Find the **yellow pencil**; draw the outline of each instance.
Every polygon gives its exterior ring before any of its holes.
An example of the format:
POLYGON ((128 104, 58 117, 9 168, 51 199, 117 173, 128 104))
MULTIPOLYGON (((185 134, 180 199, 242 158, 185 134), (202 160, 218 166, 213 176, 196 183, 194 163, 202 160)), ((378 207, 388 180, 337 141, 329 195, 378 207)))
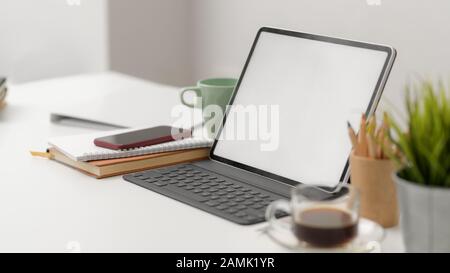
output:
POLYGON ((375 132, 377 127, 375 114, 374 114, 370 117, 369 122, 367 128, 367 133, 373 136, 374 136, 375 132))
POLYGON ((383 149, 382 145, 383 146, 385 135, 385 128, 383 127, 381 127, 378 132, 376 137, 377 147, 377 157, 378 159, 382 159, 384 156, 383 149))
POLYGON ((368 151, 366 127, 366 118, 364 113, 361 118, 361 123, 359 132, 358 137, 358 155, 363 157, 367 157, 368 155, 368 151))
POLYGON ((377 147, 374 138, 371 134, 369 134, 367 135, 368 151, 369 157, 374 159, 377 158, 377 147))

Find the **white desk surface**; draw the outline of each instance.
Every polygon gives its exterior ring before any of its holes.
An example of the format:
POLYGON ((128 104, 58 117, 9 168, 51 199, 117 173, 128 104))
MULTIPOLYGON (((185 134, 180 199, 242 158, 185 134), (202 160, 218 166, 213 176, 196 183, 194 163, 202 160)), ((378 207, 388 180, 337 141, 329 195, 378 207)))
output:
MULTIPOLYGON (((242 226, 235 224, 124 181, 119 177, 97 180, 55 162, 30 156, 29 150, 45 150, 48 137, 88 132, 92 130, 54 124, 50 122, 49 115, 52 105, 68 103, 64 100, 65 92, 73 91, 70 86, 86 78, 90 80, 114 78, 114 81, 120 80, 121 75, 116 73, 105 73, 99 75, 79 76, 11 86, 7 106, 0 113, 0 252, 68 252, 72 250, 78 250, 85 252, 282 252, 287 250, 270 240, 261 230, 266 225, 242 226), (62 81, 68 87, 60 89, 62 81)), ((399 231, 395 228, 387 231, 387 235, 382 244, 382 251, 393 252, 403 252, 403 245, 399 231)), ((175 96, 169 90, 167 96, 175 96)))

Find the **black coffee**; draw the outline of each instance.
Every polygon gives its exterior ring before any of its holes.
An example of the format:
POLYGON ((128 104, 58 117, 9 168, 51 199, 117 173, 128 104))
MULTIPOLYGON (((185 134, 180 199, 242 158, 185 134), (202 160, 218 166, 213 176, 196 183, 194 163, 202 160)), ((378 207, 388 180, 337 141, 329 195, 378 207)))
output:
POLYGON ((346 243, 355 237, 357 233, 357 225, 356 221, 353 221, 351 215, 347 212, 339 209, 329 208, 313 208, 302 211, 295 220, 294 227, 294 232, 299 239, 312 245, 323 247, 331 247, 346 243))

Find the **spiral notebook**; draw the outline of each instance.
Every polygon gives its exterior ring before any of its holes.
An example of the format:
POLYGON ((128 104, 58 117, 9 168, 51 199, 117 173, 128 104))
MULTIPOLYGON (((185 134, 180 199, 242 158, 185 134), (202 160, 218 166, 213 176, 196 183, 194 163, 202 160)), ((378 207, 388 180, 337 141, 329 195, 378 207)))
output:
POLYGON ((124 150, 112 150, 95 146, 93 142, 95 138, 129 131, 137 129, 124 129, 98 133, 59 137, 53 138, 48 141, 49 145, 65 155, 69 158, 76 161, 87 161, 111 159, 153 154, 157 153, 175 151, 191 149, 208 147, 212 146, 213 141, 209 139, 196 137, 173 141, 155 145, 132 149, 124 150))

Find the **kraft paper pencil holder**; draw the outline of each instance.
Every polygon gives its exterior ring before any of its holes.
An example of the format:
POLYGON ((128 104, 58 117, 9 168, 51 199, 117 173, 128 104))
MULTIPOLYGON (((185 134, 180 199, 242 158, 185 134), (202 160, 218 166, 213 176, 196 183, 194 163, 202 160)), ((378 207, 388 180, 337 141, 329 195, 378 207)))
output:
POLYGON ((376 159, 365 157, 357 156, 352 153, 350 157, 351 179, 352 185, 360 192, 360 215, 365 218, 371 219, 386 228, 396 226, 398 223, 399 216, 396 189, 395 185, 391 177, 395 170, 394 165, 389 159, 376 159))

